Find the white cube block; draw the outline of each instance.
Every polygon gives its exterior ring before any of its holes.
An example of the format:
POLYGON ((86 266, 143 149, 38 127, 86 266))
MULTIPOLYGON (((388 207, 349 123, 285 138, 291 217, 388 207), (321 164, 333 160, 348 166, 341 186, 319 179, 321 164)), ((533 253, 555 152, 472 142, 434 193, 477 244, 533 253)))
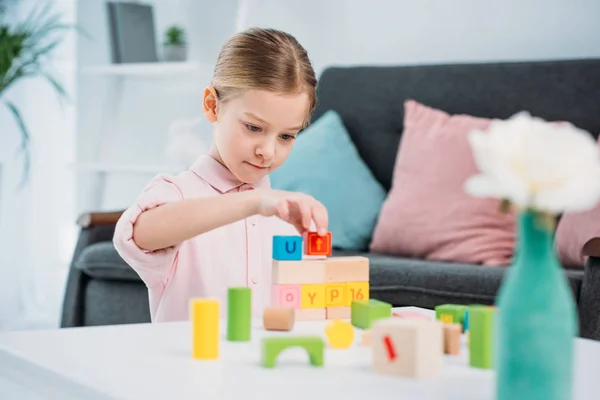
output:
POLYGON ((373 355, 373 370, 377 373, 419 378, 433 376, 440 371, 443 361, 443 325, 440 321, 432 320, 401 318, 389 318, 382 320, 376 321, 372 328, 371 342, 373 355))

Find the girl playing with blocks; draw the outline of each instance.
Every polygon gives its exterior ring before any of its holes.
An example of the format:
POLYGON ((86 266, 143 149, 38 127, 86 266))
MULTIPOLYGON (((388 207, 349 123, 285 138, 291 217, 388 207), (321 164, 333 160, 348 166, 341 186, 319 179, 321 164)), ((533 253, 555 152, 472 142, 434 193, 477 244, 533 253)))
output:
POLYGON ((305 50, 290 34, 270 29, 251 29, 231 37, 224 45, 219 55, 211 84, 204 90, 202 106, 205 117, 213 124, 213 140, 209 154, 201 155, 189 169, 176 175, 160 174, 150 181, 131 206, 122 215, 116 226, 113 242, 121 257, 137 272, 148 288, 151 318, 153 322, 185 320, 189 318, 189 301, 193 298, 215 298, 225 302, 228 287, 251 287, 253 310, 258 314, 270 301, 272 250, 272 236, 277 235, 301 235, 313 227, 323 236, 328 230, 328 213, 322 203, 305 194, 271 190, 268 175, 285 161, 300 130, 306 127, 316 104, 316 77, 305 50))

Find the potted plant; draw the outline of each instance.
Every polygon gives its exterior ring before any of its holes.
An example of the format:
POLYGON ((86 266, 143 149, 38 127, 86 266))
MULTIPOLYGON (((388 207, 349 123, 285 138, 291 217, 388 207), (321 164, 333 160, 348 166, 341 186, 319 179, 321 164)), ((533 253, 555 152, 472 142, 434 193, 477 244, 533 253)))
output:
POLYGON ((25 79, 39 77, 45 79, 55 90, 61 96, 66 97, 66 92, 60 83, 55 79, 47 68, 47 62, 53 51, 62 41, 69 26, 61 22, 60 15, 52 12, 49 3, 44 4, 40 3, 20 22, 15 21, 14 15, 9 15, 9 10, 13 4, 18 4, 13 0, 0 0, 0 105, 6 106, 14 118, 20 131, 21 137, 21 148, 24 158, 24 173, 22 183, 26 181, 28 177, 30 161, 29 147, 30 135, 23 116, 17 105, 6 97, 7 91, 25 79))
POLYGON ((165 39, 163 45, 163 59, 166 61, 185 61, 187 58, 186 35, 184 29, 178 25, 172 25, 165 31, 165 39))

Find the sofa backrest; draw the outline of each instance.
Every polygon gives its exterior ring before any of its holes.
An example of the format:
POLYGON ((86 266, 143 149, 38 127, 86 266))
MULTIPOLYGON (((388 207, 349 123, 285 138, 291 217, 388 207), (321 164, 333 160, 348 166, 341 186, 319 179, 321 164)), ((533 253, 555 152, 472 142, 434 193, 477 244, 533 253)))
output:
POLYGON ((569 121, 597 136, 600 131, 600 59, 583 60, 456 64, 412 66, 378 66, 332 67, 325 70, 320 77, 317 93, 318 103, 313 118, 313 122, 326 111, 332 109, 339 113, 362 157, 380 183, 388 190, 391 184, 394 164, 403 128, 403 102, 409 98, 455 115, 461 113, 490 118, 506 118, 525 109, 533 115, 549 120, 569 121))

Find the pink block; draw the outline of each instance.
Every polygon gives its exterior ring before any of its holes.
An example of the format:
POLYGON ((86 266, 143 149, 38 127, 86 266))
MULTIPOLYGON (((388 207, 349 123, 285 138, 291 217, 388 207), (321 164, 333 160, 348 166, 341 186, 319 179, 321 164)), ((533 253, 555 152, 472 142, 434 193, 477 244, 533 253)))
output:
POLYGON ((290 307, 297 309, 301 309, 301 285, 272 285, 272 305, 290 307))
POLYGON ((413 318, 429 320, 431 319, 419 313, 415 312, 408 311, 404 311, 402 312, 395 312, 394 311, 393 316, 397 317, 406 318, 413 318))

